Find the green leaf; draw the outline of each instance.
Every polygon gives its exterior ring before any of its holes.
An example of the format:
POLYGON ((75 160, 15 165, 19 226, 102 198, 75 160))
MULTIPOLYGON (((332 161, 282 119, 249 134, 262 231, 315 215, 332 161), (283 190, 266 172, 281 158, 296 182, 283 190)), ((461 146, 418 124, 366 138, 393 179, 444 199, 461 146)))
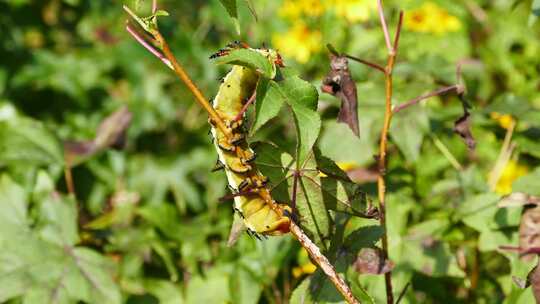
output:
POLYGON ((314 171, 303 171, 302 178, 298 177, 298 183, 296 197, 296 209, 301 220, 301 225, 319 247, 326 248, 326 241, 331 232, 330 217, 324 202, 324 193, 319 176, 319 172, 315 169, 317 164, 312 156, 305 163, 305 168, 314 171))
POLYGON ((162 241, 158 240, 151 242, 151 245, 152 249, 161 257, 169 274, 170 278, 171 281, 176 282, 178 279, 178 273, 176 269, 174 261, 170 251, 169 251, 167 247, 162 241))
POLYGON ((515 192, 521 192, 526 193, 531 195, 540 196, 540 168, 535 168, 537 169, 527 175, 520 177, 513 183, 512 190, 515 192))
POLYGON ((527 99, 521 96, 518 96, 511 93, 507 93, 500 96, 491 104, 482 111, 487 114, 492 112, 496 112, 502 114, 509 114, 515 117, 520 118, 525 115, 532 111, 531 105, 527 99))
POLYGON ((233 20, 235 27, 237 33, 240 34, 240 28, 238 18, 237 0, 220 0, 221 4, 224 6, 227 11, 229 15, 233 20))
POLYGON ((164 280, 152 279, 148 279, 143 282, 145 288, 147 292, 153 295, 158 299, 160 304, 180 304, 184 303, 182 294, 181 290, 177 284, 164 280))
MULTIPOLYGON (((316 303, 320 304, 327 303, 344 303, 343 297, 329 279, 319 270, 302 281, 302 282, 292 293, 290 301, 291 304, 303 304, 316 303)), ((364 297, 361 298, 365 301, 364 297)))
POLYGON ((360 249, 373 247, 377 242, 383 235, 383 229, 379 226, 372 225, 362 227, 352 232, 348 235, 344 244, 347 249, 351 252, 357 253, 360 249))
POLYGON ((411 227, 401 245, 403 251, 400 260, 401 263, 407 263, 416 270, 430 276, 436 277, 441 276, 446 276, 463 277, 464 273, 457 264, 457 260, 448 243, 441 238, 450 225, 450 220, 442 218, 443 219, 436 218, 411 227))
MULTIPOLYGON (((296 205, 298 214, 301 219, 300 224, 319 246, 323 245, 331 233, 330 228, 330 216, 327 210, 332 210, 358 216, 366 216, 367 196, 359 190, 358 185, 353 184, 344 172, 339 169, 330 159, 321 156, 319 152, 315 150, 299 169, 300 174, 297 182, 296 205)), ((268 177, 272 186, 272 196, 280 202, 292 202, 292 193, 294 185, 294 171, 297 166, 292 157, 278 148, 269 144, 257 144, 258 156, 256 162, 262 173, 268 177)))
POLYGON ((40 210, 37 223, 33 226, 28 217, 26 197, 22 188, 4 174, 0 179, 0 242, 2 246, 0 253, 0 303, 21 295, 25 303, 68 303, 79 302, 115 304, 121 302, 119 290, 113 278, 114 267, 109 260, 92 250, 81 247, 74 247, 77 238, 75 203, 50 192, 37 203, 40 210))
POLYGON ((491 229, 488 224, 498 211, 497 204, 499 200, 499 195, 492 193, 485 193, 474 196, 462 203, 458 210, 457 217, 470 227, 478 231, 487 231, 491 229))
POLYGON ((533 0, 532 4, 531 5, 531 14, 529 17, 529 25, 531 26, 537 21, 540 16, 540 0, 533 0))
POLYGON ((254 49, 242 48, 231 50, 226 56, 222 56, 215 59, 216 64, 228 64, 244 66, 252 69, 263 75, 265 77, 271 79, 275 78, 276 72, 276 68, 275 64, 266 57, 259 52, 254 49))
POLYGON ((392 139, 396 144, 407 160, 414 163, 419 158, 421 146, 425 135, 429 128, 429 122, 427 114, 424 108, 419 105, 393 116, 392 123, 390 130, 390 135, 392 139))
POLYGON ((253 126, 251 128, 250 133, 254 134, 266 123, 271 119, 277 116, 282 106, 284 101, 281 95, 274 82, 266 78, 260 78, 259 82, 257 86, 256 98, 255 107, 255 118, 253 122, 253 126))
POLYGON ((297 133, 297 154, 296 156, 299 167, 305 161, 314 144, 318 137, 321 126, 321 120, 319 114, 317 113, 318 93, 315 87, 297 76, 290 76, 281 81, 277 82, 277 86, 280 92, 282 97, 291 108, 294 114, 297 133))
POLYGON ((228 287, 231 279, 229 275, 219 268, 214 267, 203 276, 196 276, 191 278, 186 293, 187 303, 231 303, 231 294, 228 287))
POLYGON ((323 130, 318 145, 321 150, 322 154, 336 162, 345 162, 360 165, 369 163, 373 161, 373 155, 376 153, 370 140, 368 134, 363 134, 359 139, 352 131, 348 126, 348 125, 334 121, 326 121, 323 125, 323 130))
POLYGON ((534 139, 523 136, 520 136, 515 138, 515 140, 519 149, 522 153, 526 153, 538 159, 540 159, 540 143, 534 139))
POLYGON ((63 165, 64 161, 62 148, 57 138, 40 122, 24 118, 19 118, 6 121, 0 121, 0 167, 4 166, 20 164, 41 166, 54 164, 59 165, 63 165))

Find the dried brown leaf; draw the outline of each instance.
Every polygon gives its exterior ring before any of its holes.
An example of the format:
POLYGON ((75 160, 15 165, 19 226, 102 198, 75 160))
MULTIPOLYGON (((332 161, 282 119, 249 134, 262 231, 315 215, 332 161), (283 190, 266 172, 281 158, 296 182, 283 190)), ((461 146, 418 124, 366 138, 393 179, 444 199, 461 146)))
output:
POLYGON ((516 207, 520 207, 528 205, 540 205, 540 197, 521 192, 515 192, 503 197, 497 204, 498 208, 516 207))
POLYGON ((331 54, 330 57, 331 61, 330 63, 331 69, 323 81, 321 89, 324 92, 337 97, 341 99, 341 105, 337 121, 345 123, 349 126, 355 135, 359 136, 359 129, 357 111, 357 92, 356 85, 350 73, 347 58, 343 56, 338 56, 331 54))
MULTIPOLYGON (((533 293, 534 296, 537 304, 540 303, 540 268, 538 264, 537 264, 531 271, 528 276, 528 278, 527 278, 531 285, 533 293)), ((538 263, 540 264, 540 259, 538 263)))
POLYGON ((103 120, 97 129, 95 138, 91 140, 79 141, 67 141, 64 143, 64 147, 66 158, 71 166, 78 164, 92 156, 110 147, 115 148, 120 148, 124 146, 125 138, 125 134, 131 121, 132 115, 125 105, 103 120))
POLYGON ((520 250, 523 254, 522 259, 529 261, 534 258, 534 254, 527 254, 537 251, 536 249, 540 247, 540 206, 535 207, 526 209, 522 216, 519 231, 519 246, 520 250))
POLYGON ((455 121, 454 126, 454 132, 461 136, 467 146, 469 150, 474 150, 476 143, 471 131, 471 127, 470 114, 467 110, 465 110, 463 116, 462 116, 455 121))
POLYGON ((364 248, 360 250, 360 251, 354 264, 354 266, 357 272, 367 274, 383 274, 391 271, 394 267, 394 263, 389 260, 384 258, 384 254, 382 250, 378 248, 364 248))

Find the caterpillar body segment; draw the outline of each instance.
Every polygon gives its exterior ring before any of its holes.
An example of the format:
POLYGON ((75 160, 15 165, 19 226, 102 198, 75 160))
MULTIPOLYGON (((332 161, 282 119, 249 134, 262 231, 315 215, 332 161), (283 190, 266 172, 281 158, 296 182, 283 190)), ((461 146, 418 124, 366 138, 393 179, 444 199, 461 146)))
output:
MULTIPOLYGON (((254 93, 260 76, 255 70, 239 65, 233 65, 231 71, 223 78, 218 93, 212 103, 214 108, 233 135, 227 136, 210 120, 214 145, 218 154, 218 161, 222 164, 227 176, 229 186, 234 193, 243 193, 234 197, 234 209, 241 215, 249 232, 254 235, 280 235, 289 232, 290 217, 286 214, 290 213, 290 208, 285 205, 277 204, 269 195, 270 191, 266 187, 268 179, 259 172, 253 162, 255 158, 255 153, 249 146, 246 140, 243 118, 243 107, 246 102, 254 93)), ((274 64, 280 58, 274 50, 254 49, 266 57, 274 64)), ((223 49, 214 54, 211 58, 228 55, 228 49, 223 49)), ((247 48, 247 46, 235 43, 241 47, 247 48)))

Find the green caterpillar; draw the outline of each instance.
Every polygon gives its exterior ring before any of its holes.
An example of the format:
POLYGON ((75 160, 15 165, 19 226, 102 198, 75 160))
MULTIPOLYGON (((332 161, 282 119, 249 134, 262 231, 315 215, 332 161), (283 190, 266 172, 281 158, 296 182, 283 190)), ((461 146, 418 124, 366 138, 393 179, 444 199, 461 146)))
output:
MULTIPOLYGON (((240 213, 249 232, 265 235, 279 235, 289 232, 290 218, 286 215, 291 212, 288 206, 276 203, 270 196, 270 191, 266 188, 267 178, 258 171, 254 163, 255 153, 249 146, 246 140, 243 109, 245 104, 254 93, 260 76, 256 71, 250 68, 238 65, 233 65, 232 69, 223 79, 218 92, 213 101, 213 107, 232 133, 232 137, 227 137, 211 121, 211 130, 214 140, 214 144, 218 154, 218 159, 226 173, 229 186, 235 192, 234 203, 234 209, 240 213)), ((276 51, 268 49, 250 49, 264 55, 273 65, 282 65, 281 58, 276 51)), ((228 55, 229 49, 222 49, 209 58, 214 58, 228 55)), ((248 48, 237 43, 241 47, 248 48)))

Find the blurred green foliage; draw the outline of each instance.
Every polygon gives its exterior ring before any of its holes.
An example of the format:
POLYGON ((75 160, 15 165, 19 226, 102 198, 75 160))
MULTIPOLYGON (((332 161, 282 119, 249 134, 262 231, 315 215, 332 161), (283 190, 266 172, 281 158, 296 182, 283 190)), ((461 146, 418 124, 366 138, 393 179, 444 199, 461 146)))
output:
MULTIPOLYGON (((170 71, 135 42, 124 30, 126 17, 120 5, 125 4, 148 13, 150 1, 30 0, 1 0, 0 13, 0 303, 272 303, 337 303, 343 300, 322 273, 311 268, 299 245, 288 236, 274 237, 260 241, 243 234, 232 248, 226 245, 233 214, 229 202, 219 203, 219 198, 227 193, 225 175, 210 172, 216 158, 208 131, 207 116, 170 71), (125 105, 133 115, 121 149, 106 149, 71 169, 77 197, 70 196, 63 172, 70 163, 61 145, 66 141, 83 142, 98 138, 100 122, 125 105)), ((404 9, 406 18, 394 78, 394 105, 435 89, 456 83, 456 66, 460 64, 472 117, 472 131, 478 143, 472 152, 452 130, 453 122, 462 114, 461 102, 451 94, 433 98, 398 113, 393 120, 389 153, 387 215, 390 259, 395 263, 393 278, 396 296, 410 283, 401 303, 533 303, 532 288, 522 289, 514 283, 513 277, 525 279, 535 262, 521 260, 516 252, 503 250, 499 246, 517 246, 523 205, 499 208, 500 197, 513 191, 540 195, 540 54, 538 1, 485 0, 437 1, 384 1, 393 34, 398 9, 404 9), (436 25, 427 23, 437 14, 436 25)), ((294 1, 252 0, 256 21, 246 1, 237 1, 238 20, 230 19, 221 1, 162 1, 159 6, 171 15, 160 19, 160 27, 178 58, 208 98, 213 97, 228 66, 213 64, 207 57, 230 41, 243 40, 255 47, 265 44, 281 49, 285 64, 317 88, 329 69, 325 43, 332 43, 338 50, 377 62, 385 62, 386 52, 374 5, 359 1, 294 1)), ((346 126, 335 122, 340 100, 319 92, 318 112, 322 120, 321 134, 316 144, 322 154, 341 165, 376 202, 376 186, 372 179, 384 104, 384 80, 380 73, 351 61, 350 66, 358 87, 361 139, 356 138, 346 126)), ((359 249, 378 245, 382 233, 377 221, 336 215, 328 225, 341 228, 342 243, 333 242, 331 259, 348 280, 358 299, 380 303, 384 302, 384 276, 357 273, 351 263, 359 249)), ((271 108, 279 116, 270 120, 260 116, 251 141, 271 141, 292 154, 296 146, 293 114, 271 108)), ((311 140, 315 130, 308 125, 300 130, 311 140)))

